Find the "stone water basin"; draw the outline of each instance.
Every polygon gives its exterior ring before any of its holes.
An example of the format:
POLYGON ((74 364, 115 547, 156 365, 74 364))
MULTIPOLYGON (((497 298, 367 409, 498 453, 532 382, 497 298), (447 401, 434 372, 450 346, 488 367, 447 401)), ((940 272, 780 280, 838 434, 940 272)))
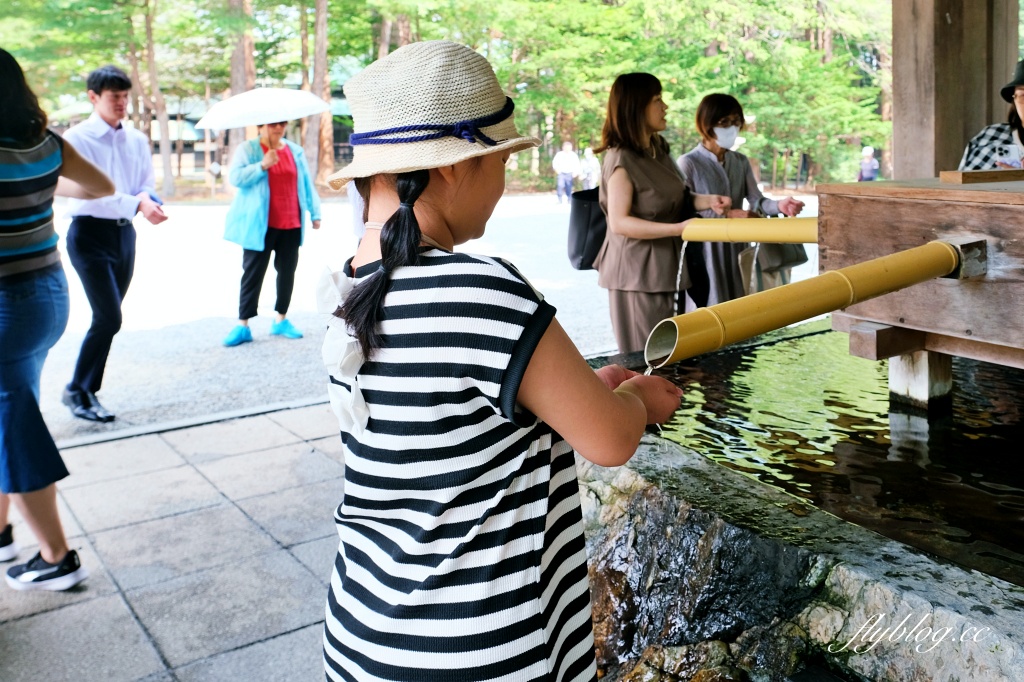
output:
MULTIPOLYGON (((1024 593, 1020 538, 1024 479, 1014 465, 1021 434, 1022 373, 958 360, 953 366, 957 383, 952 415, 930 422, 922 416, 889 412, 885 365, 848 356, 845 335, 831 332, 827 320, 796 327, 669 368, 665 375, 686 390, 684 405, 660 434, 651 432, 628 465, 609 470, 578 460, 587 536, 598 660, 606 682, 680 682, 868 680, 1024 680, 1024 593)), ((643 358, 635 354, 591 360, 595 366, 611 361, 639 369, 643 358)))

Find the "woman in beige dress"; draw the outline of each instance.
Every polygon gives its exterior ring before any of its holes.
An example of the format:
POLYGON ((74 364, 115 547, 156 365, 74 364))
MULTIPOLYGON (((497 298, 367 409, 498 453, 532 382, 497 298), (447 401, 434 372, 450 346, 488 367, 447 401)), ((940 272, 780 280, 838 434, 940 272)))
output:
MULTIPOLYGON (((645 73, 620 74, 612 86, 599 152, 604 152, 599 199, 607 218, 608 229, 605 241, 595 260, 595 267, 599 272, 599 285, 609 290, 612 327, 621 353, 643 350, 648 334, 658 322, 674 314, 676 293, 680 290, 692 290, 692 295, 706 297, 708 283, 704 263, 688 263, 680 269, 683 230, 687 220, 696 216, 697 211, 710 210, 720 214, 730 207, 730 199, 724 196, 691 194, 671 157, 668 144, 660 134, 666 127, 667 105, 663 102, 661 83, 655 76, 645 73)), ((687 249, 697 257, 701 250, 687 249)))

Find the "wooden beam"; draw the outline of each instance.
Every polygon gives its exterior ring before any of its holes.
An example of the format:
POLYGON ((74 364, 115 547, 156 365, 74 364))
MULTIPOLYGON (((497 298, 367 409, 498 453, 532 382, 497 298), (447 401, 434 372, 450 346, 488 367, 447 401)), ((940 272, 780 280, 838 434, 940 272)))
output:
POLYGON ((1015 181, 1024 181, 1024 170, 1002 169, 998 170, 957 171, 949 170, 942 170, 939 174, 940 183, 959 184, 993 183, 1015 181))
POLYGON ((849 330, 849 353, 854 356, 872 360, 879 360, 912 353, 924 349, 926 333, 922 331, 891 326, 877 323, 861 321, 852 325, 849 330))

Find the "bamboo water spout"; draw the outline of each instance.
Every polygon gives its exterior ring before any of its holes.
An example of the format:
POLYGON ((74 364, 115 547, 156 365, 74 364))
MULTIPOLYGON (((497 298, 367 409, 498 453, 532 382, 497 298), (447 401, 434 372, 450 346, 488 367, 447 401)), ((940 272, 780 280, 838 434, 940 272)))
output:
POLYGON ((657 368, 721 348, 726 345, 823 314, 835 311, 865 300, 952 273, 961 266, 961 249, 947 242, 935 241, 921 246, 828 272, 813 278, 775 288, 663 320, 650 333, 645 349, 645 359, 649 366, 657 368))
POLYGON ((687 241, 796 243, 809 243, 816 244, 818 240, 818 218, 811 217, 801 218, 796 217, 770 220, 738 218, 691 219, 683 230, 683 239, 687 241))

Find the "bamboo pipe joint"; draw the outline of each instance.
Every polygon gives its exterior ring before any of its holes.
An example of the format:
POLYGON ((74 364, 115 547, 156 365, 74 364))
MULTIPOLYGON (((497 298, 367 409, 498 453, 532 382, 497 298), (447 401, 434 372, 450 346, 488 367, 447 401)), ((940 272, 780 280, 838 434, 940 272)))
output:
MULTIPOLYGON (((761 334, 910 286, 963 270, 960 247, 941 241, 935 241, 921 246, 824 273, 816 277, 736 299, 664 320, 654 327, 645 346, 645 360, 649 366, 659 368, 761 334)), ((977 271, 977 263, 970 270, 977 271)))

